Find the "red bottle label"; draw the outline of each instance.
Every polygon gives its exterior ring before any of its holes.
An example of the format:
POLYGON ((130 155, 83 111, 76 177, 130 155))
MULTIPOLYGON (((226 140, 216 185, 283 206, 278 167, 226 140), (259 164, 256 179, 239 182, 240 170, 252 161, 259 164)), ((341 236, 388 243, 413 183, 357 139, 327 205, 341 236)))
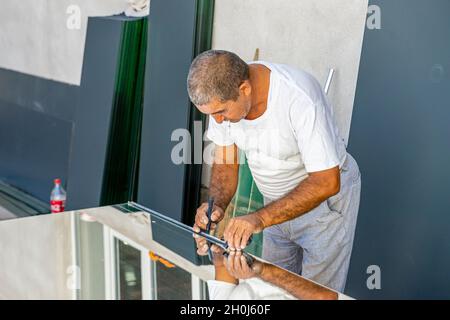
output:
POLYGON ((51 213, 59 213, 64 211, 65 204, 63 200, 52 200, 50 201, 51 207, 51 213))

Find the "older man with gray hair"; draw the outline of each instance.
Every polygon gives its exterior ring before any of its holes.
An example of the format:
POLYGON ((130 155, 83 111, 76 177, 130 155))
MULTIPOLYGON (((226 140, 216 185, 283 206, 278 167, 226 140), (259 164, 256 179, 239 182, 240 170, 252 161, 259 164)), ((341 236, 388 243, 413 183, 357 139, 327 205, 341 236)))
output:
MULTIPOLYGON (((359 170, 355 160, 347 153, 344 141, 339 134, 330 104, 321 86, 316 79, 306 72, 286 65, 257 61, 246 63, 234 53, 220 50, 209 50, 197 56, 192 63, 187 80, 188 92, 191 100, 202 113, 209 115, 208 137, 216 145, 211 177, 210 195, 215 201, 211 220, 213 227, 223 219, 225 210, 236 191, 238 180, 237 148, 244 151, 255 182, 264 197, 264 207, 252 213, 231 219, 225 228, 224 237, 232 251, 244 249, 252 234, 263 231, 263 259, 336 290, 343 291, 345 285, 352 248, 359 204, 361 182, 359 170)), ((205 229, 208 219, 206 214, 207 204, 203 203, 197 210, 194 229, 205 229)), ((199 254, 207 254, 207 245, 198 249, 199 254)))

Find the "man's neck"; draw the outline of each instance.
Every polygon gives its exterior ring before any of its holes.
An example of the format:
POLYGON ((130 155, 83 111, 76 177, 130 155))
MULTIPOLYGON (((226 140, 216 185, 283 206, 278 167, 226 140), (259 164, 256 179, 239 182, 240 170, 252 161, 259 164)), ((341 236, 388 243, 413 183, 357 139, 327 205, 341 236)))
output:
POLYGON ((270 84, 270 69, 260 64, 249 64, 250 77, 250 81, 252 88, 252 95, 251 108, 245 119, 250 120, 254 120, 258 118, 263 115, 267 108, 267 103, 270 84))

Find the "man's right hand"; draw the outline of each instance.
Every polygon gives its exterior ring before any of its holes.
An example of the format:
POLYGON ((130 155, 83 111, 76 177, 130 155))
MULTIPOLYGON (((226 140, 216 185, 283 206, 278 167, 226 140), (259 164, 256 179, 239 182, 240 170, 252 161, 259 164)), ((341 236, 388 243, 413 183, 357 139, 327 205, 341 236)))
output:
MULTIPOLYGON (((195 232, 199 232, 202 230, 206 230, 206 229, 208 222, 207 211, 208 207, 208 203, 205 202, 198 208, 196 214, 195 219, 195 223, 193 227, 193 228, 195 232)), ((224 215, 224 211, 221 207, 214 205, 213 210, 211 216, 211 226, 210 230, 213 231, 216 227, 218 222, 219 222, 223 219, 224 215)))
MULTIPOLYGON (((197 254, 201 256, 204 256, 208 254, 208 250, 209 246, 207 240, 203 237, 196 234, 194 234, 194 238, 197 246, 197 254)), ((210 247, 213 254, 213 262, 215 266, 223 266, 223 256, 224 250, 216 245, 212 244, 210 247)))

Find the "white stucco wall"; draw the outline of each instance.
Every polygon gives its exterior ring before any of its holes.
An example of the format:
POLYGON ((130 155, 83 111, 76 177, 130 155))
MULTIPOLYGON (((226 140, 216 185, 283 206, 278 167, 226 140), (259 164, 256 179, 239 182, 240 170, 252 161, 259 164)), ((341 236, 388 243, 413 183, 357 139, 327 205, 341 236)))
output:
POLYGON ((252 60, 256 48, 260 49, 260 60, 289 64, 303 69, 313 74, 321 83, 325 83, 329 68, 337 69, 329 94, 330 98, 333 103, 337 121, 342 137, 348 141, 348 137, 360 58, 368 4, 368 0, 216 0, 215 4, 213 38, 213 48, 233 51, 239 55, 245 60, 252 60))
MULTIPOLYGON (((87 26, 87 20, 89 16, 107 16, 123 13, 130 5, 127 0, 2 0, 0 7, 0 68, 12 70, 49 79, 76 85, 80 84, 85 41, 87 26), (68 29, 67 24, 71 12, 67 13, 68 6, 76 5, 80 9, 81 25, 80 29, 68 29)), ((132 0, 135 2, 143 0, 132 0)))

